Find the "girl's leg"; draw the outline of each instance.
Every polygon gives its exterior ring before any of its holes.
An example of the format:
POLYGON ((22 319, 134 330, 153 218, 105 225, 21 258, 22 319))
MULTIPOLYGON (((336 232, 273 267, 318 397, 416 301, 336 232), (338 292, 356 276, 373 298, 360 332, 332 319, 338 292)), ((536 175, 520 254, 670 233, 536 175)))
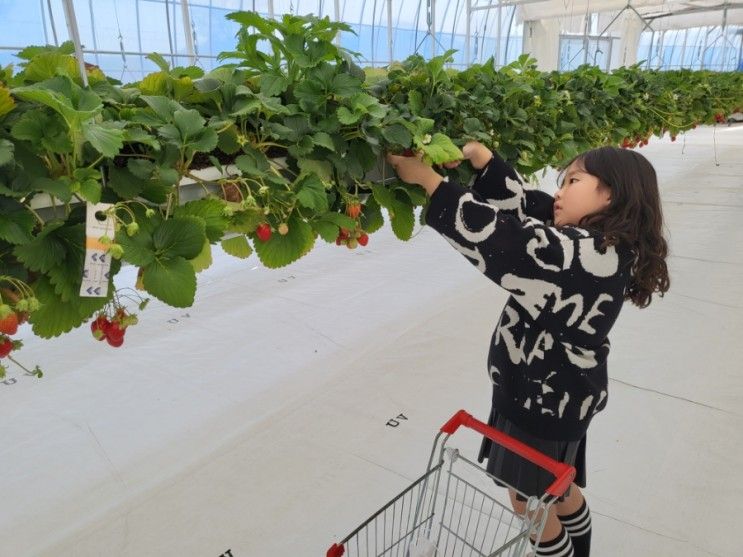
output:
POLYGON ((565 501, 555 503, 556 510, 558 515, 562 516, 574 514, 582 505, 584 500, 584 496, 578 486, 574 482, 570 488, 570 494, 563 500, 565 501))
POLYGON ((575 551, 575 557, 587 557, 590 553, 591 527, 591 517, 590 510, 584 497, 578 486, 573 483, 570 488, 570 495, 566 497, 564 501, 555 504, 557 514, 560 521, 567 531, 572 541, 575 551))
MULTIPOLYGON (((539 544, 537 555, 550 555, 555 552, 566 557, 573 557, 572 547, 567 533, 557 516, 555 505, 553 503, 548 510, 548 515, 539 544), (544 549, 544 554, 539 551, 544 549)), ((526 502, 517 500, 515 490, 509 489, 509 495, 514 509, 517 514, 524 515, 526 508, 526 502)), ((537 514, 537 520, 541 520, 541 514, 537 514)), ((533 536, 531 541, 534 542, 533 536)))

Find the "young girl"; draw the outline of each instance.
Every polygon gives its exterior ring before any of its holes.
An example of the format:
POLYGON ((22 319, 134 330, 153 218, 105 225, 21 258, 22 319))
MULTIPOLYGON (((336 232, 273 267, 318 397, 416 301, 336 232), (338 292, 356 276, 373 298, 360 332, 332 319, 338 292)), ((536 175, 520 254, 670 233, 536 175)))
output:
MULTIPOLYGON (((551 508, 536 554, 562 557, 590 555, 591 513, 579 487, 586 487, 585 458, 586 432, 593 416, 607 405, 607 359, 611 345, 607 336, 627 298, 640 308, 648 307, 654 292, 665 293, 670 285, 666 263, 667 244, 662 235, 662 214, 655 169, 642 155, 633 151, 605 146, 579 155, 568 165, 555 198, 539 190, 526 190, 514 169, 479 142, 469 142, 463 149, 464 156, 478 171, 471 189, 440 175, 416 157, 386 156, 402 181, 423 186, 430 198, 425 221, 476 267, 511 294, 493 333, 487 365, 493 386, 491 414, 488 423, 557 460, 576 466, 576 481, 551 508)), ((487 471, 529 496, 541 496, 554 478, 534 465, 484 438, 478 460, 488 459, 487 471)), ((508 489, 515 512, 524 514, 525 498, 508 489)))

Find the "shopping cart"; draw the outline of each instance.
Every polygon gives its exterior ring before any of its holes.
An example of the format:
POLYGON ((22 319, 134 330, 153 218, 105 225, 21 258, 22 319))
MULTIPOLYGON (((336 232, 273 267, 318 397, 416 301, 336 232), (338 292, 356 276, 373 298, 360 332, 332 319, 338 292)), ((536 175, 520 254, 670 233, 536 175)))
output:
POLYGON ((340 542, 329 548, 326 557, 357 556, 436 557, 470 555, 483 557, 504 556, 523 557, 531 551, 530 536, 539 541, 546 522, 549 508, 569 487, 575 476, 575 468, 556 461, 506 434, 476 419, 464 410, 460 410, 442 426, 435 438, 425 474, 393 499, 340 542), (540 497, 521 494, 527 499, 525 513, 521 516, 491 496, 495 486, 492 480, 497 479, 503 484, 515 489, 501 479, 495 478, 480 466, 461 455, 457 449, 446 446, 448 439, 463 424, 553 474, 556 479, 540 497))

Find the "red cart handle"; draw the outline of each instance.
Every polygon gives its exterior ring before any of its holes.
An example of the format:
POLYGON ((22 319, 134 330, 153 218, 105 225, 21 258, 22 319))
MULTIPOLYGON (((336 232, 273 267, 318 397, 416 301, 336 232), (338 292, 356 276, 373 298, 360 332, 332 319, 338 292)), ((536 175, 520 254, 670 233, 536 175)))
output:
POLYGON ((345 552, 344 545, 333 544, 333 546, 329 548, 327 552, 326 557, 342 557, 345 552))
POLYGON ((557 461, 516 439, 478 420, 464 410, 460 410, 441 427, 441 431, 450 435, 463 425, 484 435, 490 439, 540 467, 548 471, 556 477, 555 481, 547 488, 547 493, 558 498, 567 490, 575 477, 576 473, 575 467, 557 461))

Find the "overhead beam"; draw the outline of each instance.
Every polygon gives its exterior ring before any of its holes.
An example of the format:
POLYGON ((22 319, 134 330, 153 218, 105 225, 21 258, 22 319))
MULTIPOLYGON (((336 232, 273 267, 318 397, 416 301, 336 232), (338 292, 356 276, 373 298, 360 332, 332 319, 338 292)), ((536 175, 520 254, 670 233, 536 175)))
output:
POLYGON ((653 20, 676 16, 686 15, 695 13, 712 12, 734 9, 743 9, 743 3, 728 3, 712 6, 702 6, 685 8, 680 10, 666 12, 654 14, 651 12, 643 14, 643 17, 648 20, 653 20))

